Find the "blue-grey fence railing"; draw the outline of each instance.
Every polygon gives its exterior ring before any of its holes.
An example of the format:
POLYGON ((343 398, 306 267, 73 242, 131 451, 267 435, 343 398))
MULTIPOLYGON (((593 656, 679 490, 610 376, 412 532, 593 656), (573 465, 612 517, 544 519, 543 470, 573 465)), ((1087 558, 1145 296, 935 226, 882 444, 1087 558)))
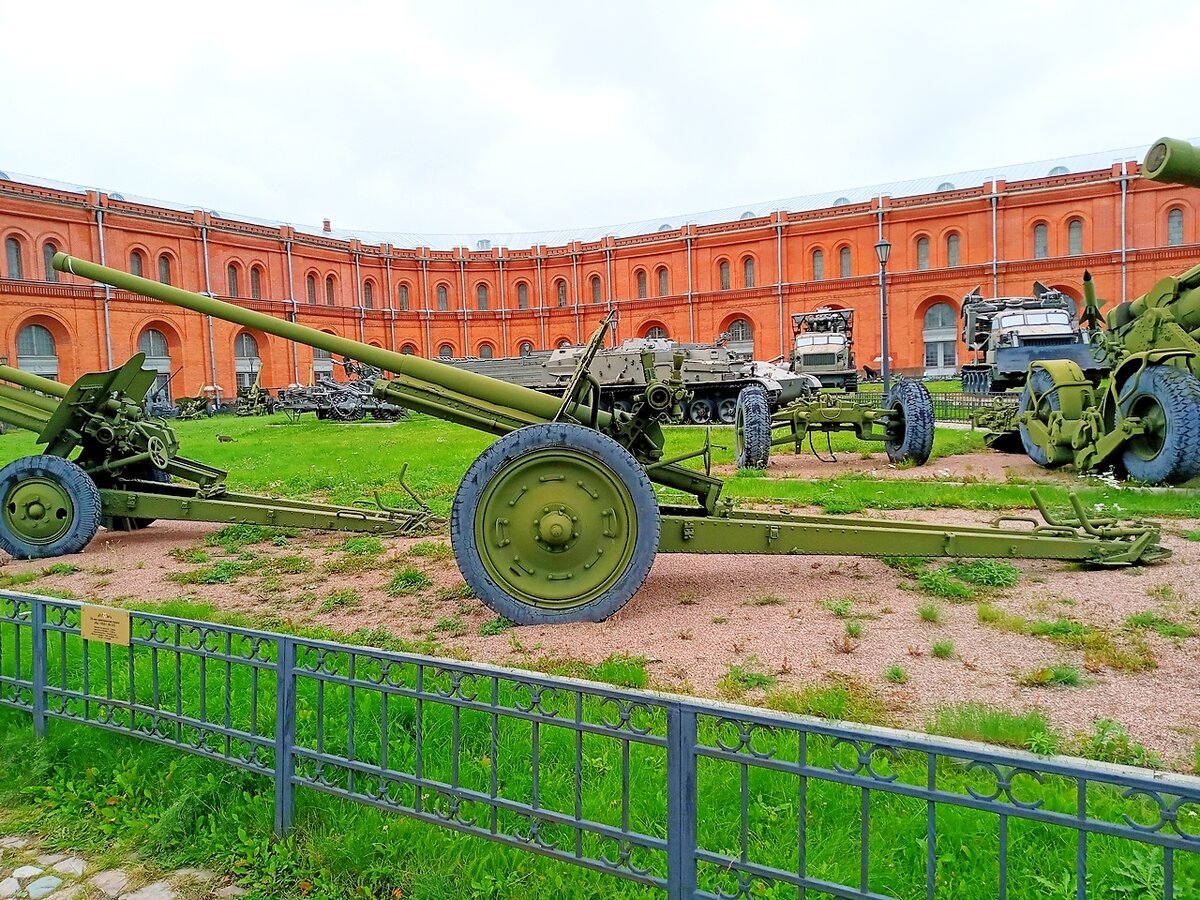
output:
POLYGON ((1038 897, 1066 889, 1075 896, 1192 898, 1200 893, 1200 778, 1030 753, 908 732, 841 723, 479 665, 132 611, 129 647, 82 640, 79 603, 0 591, 0 705, 29 711, 38 735, 52 718, 131 735, 237 766, 275 780, 275 830, 289 830, 301 786, 658 888, 672 898, 749 898, 784 888, 802 897, 1038 897))

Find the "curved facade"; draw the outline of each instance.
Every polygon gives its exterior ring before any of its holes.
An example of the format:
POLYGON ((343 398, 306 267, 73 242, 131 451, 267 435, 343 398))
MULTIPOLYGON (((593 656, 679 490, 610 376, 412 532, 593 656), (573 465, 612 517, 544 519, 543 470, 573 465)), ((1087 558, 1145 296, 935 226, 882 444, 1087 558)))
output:
POLYGON ((871 364, 879 355, 879 273, 874 245, 882 234, 892 243, 887 279, 893 367, 913 373, 950 374, 967 356, 956 329, 960 298, 978 284, 987 295, 1027 294, 1036 279, 1080 298, 1083 269, 1091 269, 1101 296, 1112 302, 1142 294, 1157 279, 1196 263, 1200 190, 1150 183, 1118 164, 1108 169, 957 187, 945 183, 931 193, 757 216, 749 213, 731 221, 526 249, 400 247, 224 218, 214 213, 129 202, 118 195, 44 187, 0 178, 0 353, 22 367, 68 381, 146 350, 172 396, 192 394, 204 383, 216 382, 227 396, 261 370, 264 387, 307 381, 331 362, 305 347, 56 273, 47 264, 57 249, 197 291, 203 291, 345 337, 424 356, 510 356, 584 341, 608 308, 619 311, 618 338, 652 335, 704 342, 729 329, 753 341, 758 359, 780 356, 790 337, 790 315, 825 305, 855 308, 858 364, 871 364))

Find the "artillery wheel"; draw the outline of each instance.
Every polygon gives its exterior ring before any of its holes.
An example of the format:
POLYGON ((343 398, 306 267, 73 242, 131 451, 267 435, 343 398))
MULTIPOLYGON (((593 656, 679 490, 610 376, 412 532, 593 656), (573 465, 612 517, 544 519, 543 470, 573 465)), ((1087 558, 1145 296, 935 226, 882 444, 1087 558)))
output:
POLYGON ((889 430, 898 435, 896 440, 885 440, 885 447, 889 460, 894 463, 911 461, 916 465, 924 465, 931 454, 934 436, 934 418, 932 398, 926 386, 918 381, 901 380, 894 384, 885 401, 885 407, 893 413, 889 430))
MULTIPOLYGON (((141 518, 129 516, 104 516, 101 520, 101 525, 108 530, 124 532, 137 531, 149 526, 155 522, 155 518, 141 518)), ((128 475, 127 479, 165 484, 171 483, 171 476, 165 471, 152 464, 141 464, 122 470, 128 475)), ((120 486, 119 482, 114 481, 113 486, 120 486)))
MULTIPOLYGON (((1061 410, 1061 401, 1052 376, 1044 368, 1032 368, 1018 405, 1018 417, 1032 407, 1037 417, 1043 421, 1048 421, 1050 413, 1061 410)), ((1026 425, 1022 423, 1019 428, 1021 442, 1028 457, 1036 464, 1044 468, 1057 468, 1070 461, 1073 456, 1069 448, 1045 448, 1036 443, 1030 434, 1026 425)))
POLYGON ((765 469, 769 461, 771 446, 771 414, 766 390, 761 385, 753 384, 742 389, 737 398, 734 424, 736 464, 739 468, 765 469))
POLYGON ((717 408, 717 414, 719 421, 723 424, 735 424, 738 397, 727 397, 719 400, 717 408))
POLYGON ((574 424, 548 423, 524 427, 495 441, 471 464, 455 497, 451 515, 451 541, 458 564, 467 583, 491 610, 518 624, 549 624, 577 621, 602 621, 617 612, 637 591, 649 571, 658 547, 660 519, 656 498, 645 470, 621 445, 595 430, 574 424))
POLYGON ((1188 371, 1176 367, 1158 365, 1148 367, 1136 378, 1136 382, 1121 403, 1122 415, 1138 417, 1149 428, 1148 432, 1129 439, 1122 454, 1124 468, 1130 477, 1149 484, 1180 484, 1200 474, 1200 381, 1188 371))
POLYGON ((714 415, 714 406, 712 401, 706 398, 699 398, 692 401, 688 409, 688 416, 692 424, 702 425, 710 423, 713 419, 714 415))
POLYGON ((82 550, 96 534, 100 524, 101 502, 97 485, 78 465, 66 459, 50 455, 35 455, 14 460, 0 471, 0 547, 16 559, 34 559, 76 553, 82 550))

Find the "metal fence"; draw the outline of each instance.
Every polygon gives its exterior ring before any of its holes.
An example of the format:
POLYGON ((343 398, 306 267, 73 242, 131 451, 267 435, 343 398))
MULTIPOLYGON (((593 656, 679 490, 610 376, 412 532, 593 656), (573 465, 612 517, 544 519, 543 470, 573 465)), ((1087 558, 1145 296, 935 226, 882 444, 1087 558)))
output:
POLYGON ((299 787, 319 791, 657 888, 673 898, 1146 897, 1200 897, 1200 778, 1006 750, 973 743, 637 691, 486 666, 133 612, 129 646, 82 640, 79 603, 0 591, 0 704, 30 712, 38 735, 55 718, 165 744, 274 779, 276 832, 291 828, 299 787))

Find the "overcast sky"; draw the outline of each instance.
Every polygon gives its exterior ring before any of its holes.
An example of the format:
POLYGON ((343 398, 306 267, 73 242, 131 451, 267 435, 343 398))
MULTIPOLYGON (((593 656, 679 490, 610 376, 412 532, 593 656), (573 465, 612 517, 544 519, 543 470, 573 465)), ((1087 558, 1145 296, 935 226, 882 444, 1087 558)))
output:
POLYGON ((338 228, 431 233, 528 231, 612 224, 904 179, 1146 144, 1161 135, 1200 135, 1199 3, 1112 3, 757 2, 388 2, 29 3, 12 0, 0 6, 0 84, 5 86, 0 135, 0 169, 265 218, 313 224, 328 216, 338 228))

